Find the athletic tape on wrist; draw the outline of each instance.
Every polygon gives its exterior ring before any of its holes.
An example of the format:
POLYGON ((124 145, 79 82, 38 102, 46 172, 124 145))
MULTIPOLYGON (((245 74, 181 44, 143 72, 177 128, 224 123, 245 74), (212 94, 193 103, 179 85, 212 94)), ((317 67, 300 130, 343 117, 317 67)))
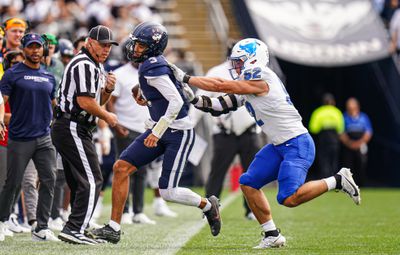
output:
POLYGON ((169 126, 170 123, 164 118, 160 118, 159 120, 153 128, 152 130, 152 134, 156 136, 157 138, 161 138, 162 136, 165 132, 169 126))

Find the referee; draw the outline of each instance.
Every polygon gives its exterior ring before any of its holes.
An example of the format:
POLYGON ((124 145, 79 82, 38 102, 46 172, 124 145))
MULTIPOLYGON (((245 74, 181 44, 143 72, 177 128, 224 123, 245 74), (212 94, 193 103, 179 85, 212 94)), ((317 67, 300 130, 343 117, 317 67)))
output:
POLYGON ((82 50, 74 57, 66 67, 60 86, 59 104, 57 108, 56 119, 52 129, 52 138, 57 151, 61 154, 67 182, 71 190, 71 215, 58 237, 63 241, 75 244, 96 244, 96 241, 84 236, 84 231, 87 227, 98 199, 103 180, 95 148, 92 139, 92 132, 95 128, 98 118, 103 119, 113 128, 117 123, 117 118, 115 114, 108 112, 101 107, 108 101, 115 85, 116 79, 114 73, 105 73, 103 65, 109 54, 113 45, 119 45, 113 38, 111 30, 104 26, 99 25, 91 29, 82 50))

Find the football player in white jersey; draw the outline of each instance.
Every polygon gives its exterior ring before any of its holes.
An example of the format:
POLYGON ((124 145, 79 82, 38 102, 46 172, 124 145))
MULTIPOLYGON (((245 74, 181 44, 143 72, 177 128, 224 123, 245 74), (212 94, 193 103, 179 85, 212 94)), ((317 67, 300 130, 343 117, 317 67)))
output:
POLYGON ((235 81, 218 78, 202 77, 191 77, 175 66, 170 64, 175 76, 180 82, 200 88, 204 90, 228 93, 215 99, 205 96, 194 96, 187 85, 186 89, 188 96, 196 108, 217 115, 235 110, 239 107, 244 105, 267 136, 271 142, 263 147, 256 155, 248 170, 240 178, 241 188, 247 200, 249 205, 265 233, 259 245, 253 248, 260 248, 279 247, 285 245, 286 240, 276 227, 272 219, 270 206, 261 188, 268 183, 277 180, 279 184, 277 199, 280 204, 289 207, 294 207, 311 200, 332 189, 339 189, 348 194, 356 204, 360 204, 361 199, 359 189, 352 178, 352 174, 348 168, 342 168, 336 175, 323 179, 304 183, 308 170, 315 158, 315 145, 307 130, 302 123, 302 118, 293 104, 283 84, 276 74, 267 67, 269 60, 268 48, 263 42, 257 39, 250 38, 239 41, 233 48, 230 58, 232 65, 231 73, 235 81))

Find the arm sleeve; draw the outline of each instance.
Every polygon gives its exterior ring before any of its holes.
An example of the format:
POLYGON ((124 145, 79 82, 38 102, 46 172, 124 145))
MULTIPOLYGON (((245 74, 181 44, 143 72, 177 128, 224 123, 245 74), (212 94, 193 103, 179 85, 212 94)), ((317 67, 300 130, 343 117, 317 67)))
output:
POLYGON ((228 112, 237 110, 237 108, 243 105, 244 101, 242 97, 238 95, 230 94, 226 94, 215 98, 211 98, 207 96, 203 95, 198 97, 198 100, 194 105, 196 108, 205 112, 209 112, 214 116, 219 116, 219 115, 228 113, 228 112))
POLYGON ((165 120, 170 124, 174 120, 175 120, 179 113, 184 103, 182 98, 179 92, 175 86, 170 79, 168 75, 163 75, 159 76, 154 77, 150 76, 146 76, 147 81, 149 85, 155 87, 164 97, 169 102, 167 109, 165 113, 161 118, 165 120))
POLYGON ((72 71, 73 73, 73 78, 76 84, 77 94, 77 96, 89 96, 95 98, 96 86, 96 82, 100 81, 96 77, 100 77, 100 73, 98 69, 94 67, 94 65, 86 62, 82 62, 82 63, 77 64, 72 71))
POLYGON ((3 98, 0 90, 0 104, 4 103, 3 102, 3 98))

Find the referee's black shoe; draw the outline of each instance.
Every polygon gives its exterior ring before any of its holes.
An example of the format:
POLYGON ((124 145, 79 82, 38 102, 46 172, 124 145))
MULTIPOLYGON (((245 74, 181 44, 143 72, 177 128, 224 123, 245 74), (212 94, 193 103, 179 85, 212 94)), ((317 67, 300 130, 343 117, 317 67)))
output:
POLYGON ((96 240, 98 239, 105 240, 107 241, 115 244, 119 242, 120 241, 121 231, 122 230, 116 231, 111 227, 108 224, 104 226, 104 227, 96 229, 88 230, 86 233, 87 236, 96 240))
POLYGON ((216 196, 212 196, 208 198, 208 199, 211 204, 211 209, 205 212, 204 213, 204 214, 206 217, 210 226, 211 232, 213 236, 217 236, 219 234, 221 227, 221 219, 219 209, 219 200, 216 196))
POLYGON ((84 235, 77 231, 71 230, 68 228, 64 227, 63 229, 58 236, 59 239, 65 242, 73 244, 91 245, 95 245, 99 243, 99 242, 95 240, 84 235))

